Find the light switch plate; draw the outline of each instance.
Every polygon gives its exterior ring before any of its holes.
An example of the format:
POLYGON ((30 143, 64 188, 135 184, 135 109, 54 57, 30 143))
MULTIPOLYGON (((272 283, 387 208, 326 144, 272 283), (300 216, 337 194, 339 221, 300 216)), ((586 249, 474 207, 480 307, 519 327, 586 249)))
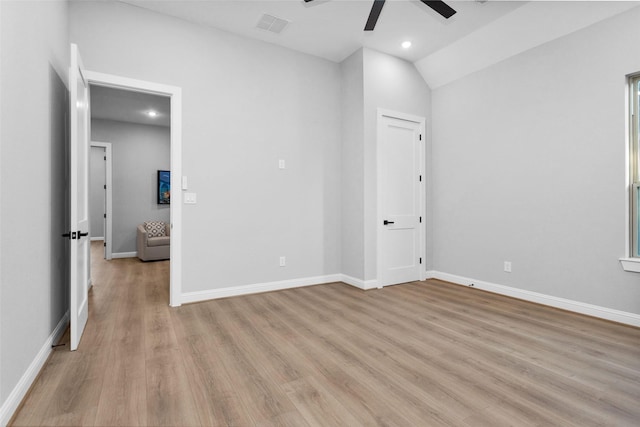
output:
POLYGON ((285 169, 285 161, 284 159, 280 159, 279 162, 279 169, 285 169))
POLYGON ((184 203, 187 204, 196 204, 197 202, 197 197, 196 193, 184 193, 184 203))

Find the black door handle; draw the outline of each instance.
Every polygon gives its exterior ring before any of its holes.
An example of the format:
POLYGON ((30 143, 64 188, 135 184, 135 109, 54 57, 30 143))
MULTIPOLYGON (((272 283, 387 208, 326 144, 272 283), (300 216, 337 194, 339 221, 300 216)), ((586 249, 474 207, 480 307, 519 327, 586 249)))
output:
POLYGON ((62 237, 65 237, 71 239, 69 240, 74 240, 78 239, 78 240, 83 237, 85 237, 89 235, 89 232, 83 233, 80 231, 76 232, 70 232, 62 234, 62 237))
POLYGON ((384 220, 383 223, 384 225, 393 224, 396 222, 392 221, 384 220))

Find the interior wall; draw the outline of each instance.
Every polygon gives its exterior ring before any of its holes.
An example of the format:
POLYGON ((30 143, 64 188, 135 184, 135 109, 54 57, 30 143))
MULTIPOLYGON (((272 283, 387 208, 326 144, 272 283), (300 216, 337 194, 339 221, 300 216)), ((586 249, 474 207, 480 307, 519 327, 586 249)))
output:
POLYGON ((625 111, 625 75, 640 71, 640 56, 632 54, 640 43, 640 12, 638 8, 531 50, 433 91, 433 113, 434 237, 435 241, 434 270, 633 313, 640 313, 640 290, 638 274, 623 271, 617 259, 625 256, 626 144, 625 111), (503 261, 512 261, 512 273, 503 272, 503 261))
POLYGON ((112 253, 117 254, 136 252, 136 227, 147 220, 170 222, 170 205, 157 205, 157 170, 170 170, 170 131, 169 127, 145 125, 108 120, 91 119, 91 136, 94 141, 111 142, 112 149, 112 253))
POLYGON ((341 63, 341 80, 342 94, 341 101, 342 123, 342 140, 341 163, 342 168, 341 221, 342 250, 341 273, 357 279, 364 280, 364 226, 363 222, 364 214, 364 94, 363 71, 363 52, 361 48, 341 63))
POLYGON ((106 179, 106 164, 105 157, 106 151, 104 147, 96 147, 92 146, 90 150, 90 177, 89 181, 90 185, 89 190, 89 223, 90 237, 104 239, 105 226, 104 221, 104 215, 106 211, 105 191, 106 179))
MULTIPOLYGON (((342 222, 343 255, 342 273, 368 283, 377 280, 377 114, 379 108, 426 118, 429 130, 431 95, 430 90, 413 64, 401 59, 363 47, 341 63, 342 83, 342 222)), ((426 156, 430 154, 430 137, 428 131, 425 137, 426 156)), ((426 261, 430 261, 431 239, 427 237, 428 247, 426 261)), ((429 207, 430 191, 425 200, 429 207)))
POLYGON ((4 405, 7 399, 68 309, 66 240, 61 237, 67 227, 66 156, 68 150, 67 127, 68 95, 67 87, 69 58, 67 3, 58 1, 0 1, 0 142, 0 191, 2 195, 0 209, 0 322, 0 406, 4 405))
MULTIPOLYGON (((377 114, 378 108, 424 117, 428 129, 431 124, 431 91, 413 64, 399 58, 365 48, 363 52, 364 92, 364 238, 365 281, 377 279, 377 208, 377 114)), ((425 138, 426 149, 425 153, 428 157, 431 143, 428 132, 425 138)), ((431 230, 427 226, 427 241, 430 246, 431 230)), ((430 183, 429 170, 425 176, 430 183)), ((431 160, 429 156, 426 160, 427 166, 431 160)), ((427 194, 426 202, 429 202, 430 194, 427 194)), ((426 262, 430 261, 428 256, 426 262)))
POLYGON ((70 7, 71 39, 78 44, 86 67, 91 70, 182 87, 183 105, 183 174, 188 177, 189 191, 197 194, 197 204, 183 206, 183 292, 202 291, 219 288, 340 273, 340 70, 338 64, 276 46, 240 37, 117 2, 72 2, 70 7), (287 256, 287 267, 279 267, 279 256, 287 256), (278 169, 279 159, 285 160, 287 169, 278 169))

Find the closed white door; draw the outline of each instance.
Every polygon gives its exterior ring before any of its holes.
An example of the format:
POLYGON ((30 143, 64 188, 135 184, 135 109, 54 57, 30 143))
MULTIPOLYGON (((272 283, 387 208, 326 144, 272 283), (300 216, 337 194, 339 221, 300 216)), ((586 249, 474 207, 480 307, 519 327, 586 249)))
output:
POLYGON ((422 262, 421 251, 421 225, 423 220, 421 212, 422 194, 424 186, 422 174, 422 134, 423 122, 408 120, 381 114, 379 118, 378 135, 379 195, 380 199, 378 256, 379 268, 379 285, 383 286, 419 280, 422 262))
POLYGON ((78 347, 88 318, 89 309, 88 304, 90 251, 89 226, 89 121, 89 86, 84 76, 82 63, 76 44, 71 44, 71 64, 69 76, 70 100, 70 228, 69 236, 70 248, 70 349, 75 351, 78 347))

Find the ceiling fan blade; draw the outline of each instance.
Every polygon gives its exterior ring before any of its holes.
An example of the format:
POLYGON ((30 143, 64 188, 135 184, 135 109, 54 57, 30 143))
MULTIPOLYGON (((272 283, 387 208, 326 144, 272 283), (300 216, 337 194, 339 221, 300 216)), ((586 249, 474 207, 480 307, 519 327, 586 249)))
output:
POLYGON ((441 0, 421 0, 423 3, 447 19, 454 15, 456 11, 441 0))
POLYGON ((386 0, 374 0, 374 3, 364 29, 364 31, 373 31, 375 27, 380 14, 386 0))

